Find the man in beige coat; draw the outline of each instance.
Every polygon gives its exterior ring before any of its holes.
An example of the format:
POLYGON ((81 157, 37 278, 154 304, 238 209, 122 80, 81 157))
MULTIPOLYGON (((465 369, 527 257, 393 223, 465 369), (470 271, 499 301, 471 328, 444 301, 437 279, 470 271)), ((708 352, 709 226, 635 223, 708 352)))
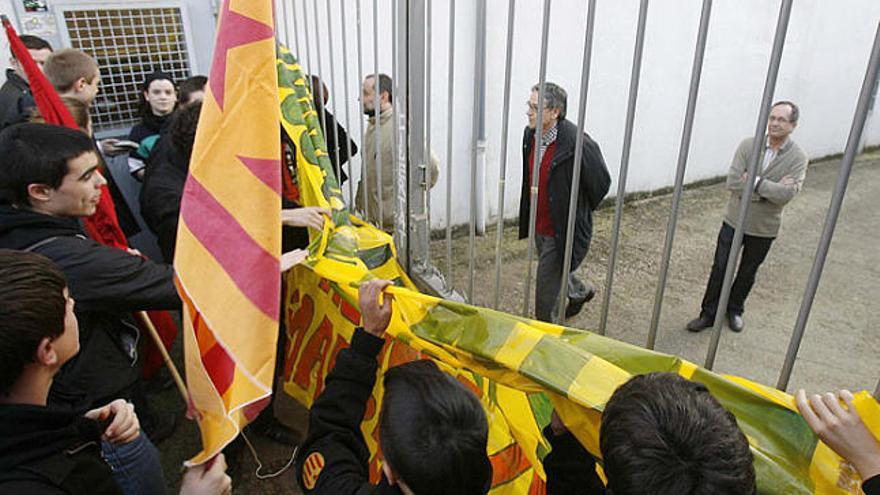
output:
MULTIPOLYGON (((395 136, 392 81, 386 74, 379 74, 379 142, 380 146, 378 154, 376 145, 375 86, 375 75, 368 75, 363 81, 361 101, 363 110, 369 121, 362 145, 364 152, 362 156, 367 182, 361 177, 358 183, 356 199, 356 207, 358 211, 369 214, 363 218, 390 233, 394 227, 394 216, 396 205, 394 194, 394 181, 396 174, 393 140, 395 136), (377 165, 377 158, 381 165, 381 177, 377 165), (368 193, 369 199, 365 206, 364 198, 368 193), (382 207, 380 223, 380 197, 382 207), (381 188, 377 186, 381 178, 381 188)), ((434 187, 439 173, 439 165, 437 157, 431 152, 431 169, 429 187, 434 187)))
MULTIPOLYGON (((755 281, 755 276, 780 228, 783 208, 799 192, 804 181, 808 162, 805 151, 790 139, 790 135, 797 126, 800 111, 793 102, 781 101, 774 104, 770 113, 763 160, 760 166, 748 215, 745 221, 742 256, 732 287, 726 310, 730 327, 735 332, 741 332, 745 324, 742 318, 746 298, 755 281)), ((738 218, 742 193, 746 185, 747 169, 754 143, 754 137, 743 140, 737 149, 725 183, 731 193, 726 212, 717 242, 713 265, 703 300, 700 316, 687 324, 688 331, 697 332, 713 326, 733 237, 738 218)))

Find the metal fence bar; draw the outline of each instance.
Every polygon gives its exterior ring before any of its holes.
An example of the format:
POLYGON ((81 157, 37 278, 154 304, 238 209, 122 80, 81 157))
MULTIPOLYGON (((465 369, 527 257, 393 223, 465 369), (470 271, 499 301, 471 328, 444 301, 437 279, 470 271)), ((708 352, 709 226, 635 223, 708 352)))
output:
POLYGON ((283 25, 283 43, 286 47, 290 48, 289 39, 289 34, 290 32, 288 28, 287 17, 287 10, 285 1, 281 1, 276 7, 276 15, 281 19, 276 19, 276 32, 279 31, 278 27, 283 25))
MULTIPOLYGON (((307 9, 308 0, 304 0, 302 3, 303 15, 303 27, 305 42, 305 47, 307 59, 306 66, 306 70, 310 76, 312 73, 311 56, 312 56, 309 32, 309 25, 307 9)), ((314 90, 311 78, 306 76, 306 83, 310 91, 310 96, 314 95, 314 90)))
POLYGON ((473 136, 472 143, 470 185, 468 247, 468 302, 474 304, 475 252, 475 243, 477 223, 478 201, 478 147, 484 127, 485 87, 485 73, 486 21, 487 11, 486 0, 478 0, 475 28, 475 57, 473 123, 473 136))
POLYGON ((378 210, 378 224, 383 230, 385 227, 384 222, 383 187, 382 155, 381 144, 381 126, 380 91, 378 34, 379 30, 378 19, 378 6, 379 0, 374 0, 373 5, 373 33, 374 77, 374 133, 376 150, 375 151, 375 161, 377 186, 378 210))
POLYGON ((563 322, 565 318, 566 304, 571 266, 571 258, 573 249, 574 231, 578 198, 580 191, 580 180, 582 169, 580 163, 582 159, 586 110, 591 64, 592 47, 595 21, 596 0, 590 0, 588 6, 580 87, 580 96, 578 110, 577 135, 573 165, 574 163, 566 231, 566 241, 565 245, 560 289, 557 306, 559 322, 563 322))
MULTIPOLYGON (((421 177, 421 184, 425 191, 425 206, 424 213, 430 234, 431 190, 432 158, 433 151, 431 134, 432 132, 432 93, 431 89, 432 77, 432 18, 433 4, 431 0, 426 0, 426 21, 425 26, 426 46, 425 69, 425 131, 426 145, 421 177)), ((426 251, 424 255, 424 260, 430 260, 430 243, 427 243, 426 251)))
POLYGON ((456 0, 450 0, 449 7, 449 37, 448 60, 447 101, 447 140, 446 195, 446 278, 451 281, 453 276, 452 251, 452 175, 453 129, 453 112, 455 45, 455 12, 456 0))
MULTIPOLYGON (((326 120, 326 112, 324 100, 324 86, 323 69, 321 53, 321 41, 319 15, 319 5, 318 0, 313 0, 315 25, 315 45, 317 57, 317 62, 318 76, 322 84, 318 84, 317 93, 318 97, 316 103, 319 103, 320 109, 320 122, 323 133, 323 137, 326 145, 326 139, 328 131, 326 120)), ((315 91, 313 87, 313 100, 315 91)), ((316 111, 318 110, 316 104, 316 111)))
POLYGON ((871 102, 872 91, 877 81, 880 67, 880 25, 879 23, 868 65, 861 89, 836 184, 808 281, 781 373, 776 387, 783 391, 787 388, 818 287, 846 191, 850 175, 856 156, 859 152, 862 133, 864 129, 871 102))
MULTIPOLYGON (((532 264, 535 248, 535 234, 538 193, 539 173, 543 154, 541 148, 543 129, 543 116, 545 105, 545 90, 550 10, 551 4, 550 0, 544 0, 542 27, 540 35, 540 46, 539 87, 536 114, 536 124, 534 142, 534 161, 530 172, 531 176, 529 222, 527 253, 527 274, 524 292, 523 317, 529 317, 530 305, 532 270, 532 264)), ((529 177, 523 177, 522 180, 529 180, 529 177)))
MULTIPOLYGON (((363 44, 362 29, 361 0, 357 0, 356 5, 357 47, 357 62, 359 83, 363 84, 364 77, 363 64, 363 44)), ((368 168, 366 162, 366 151, 361 155, 361 177, 360 182, 363 188, 359 193, 363 201, 363 212, 365 221, 369 223, 369 177, 368 168)), ((366 148, 365 139, 364 119, 359 118, 362 148, 366 148)), ((361 91, 359 91, 362 108, 365 103, 361 91)))
MULTIPOLYGON (((292 33, 293 35, 296 52, 296 58, 301 67, 304 66, 304 61, 303 54, 300 47, 299 36, 298 24, 297 19, 298 19, 296 6, 295 2, 291 1, 290 10, 291 14, 291 18, 293 25, 293 29, 292 33)), ((306 56, 307 59, 307 53, 306 56)))
MULTIPOLYGON (((334 137, 335 148, 331 157, 335 157, 335 166, 337 183, 342 191, 342 166, 340 156, 342 147, 339 141, 338 127, 339 119, 336 102, 339 98, 332 95, 332 89, 329 96, 332 98, 332 106, 334 121, 333 128, 327 132, 331 132, 334 137)), ((336 87, 335 80, 335 65, 333 31, 332 27, 335 19, 331 11, 332 0, 326 0, 328 38, 328 46, 330 61, 330 86, 334 91, 336 87)), ((348 155, 350 160, 350 148, 347 148, 348 155)), ((346 139, 346 144, 350 144, 350 140, 346 139)))
POLYGON ((635 115, 639 86, 647 16, 648 0, 641 0, 640 5, 629 92, 629 98, 625 126, 621 163, 619 172, 614 221, 611 236, 610 256, 606 276, 600 320, 599 332, 602 336, 606 333, 607 322, 613 285, 613 281, 619 243, 619 234, 624 202, 635 115))
POLYGON ((736 268, 744 233, 742 226, 747 218, 759 165, 762 161, 764 152, 765 134, 786 36, 793 0, 782 0, 773 45, 754 137, 754 144, 751 152, 746 183, 740 200, 741 205, 727 263, 719 302, 717 306, 712 337, 704 367, 710 370, 713 369, 721 335, 722 324, 727 314, 726 310, 729 299, 733 278, 736 268))
POLYGON ((501 247, 503 239, 504 215, 504 198, 506 182, 507 160, 507 149, 508 141, 510 101, 514 27, 515 15, 515 0, 509 0, 508 7, 507 40, 505 59, 505 71, 501 133, 500 162, 498 186, 498 215, 496 229, 495 276, 495 284, 493 308, 498 309, 500 302, 501 264, 501 247))
POLYGON ((702 8, 691 75, 689 92, 679 150, 672 200, 671 209, 668 220, 659 274, 647 343, 647 349, 654 349, 658 330, 674 239, 681 196, 683 191, 683 187, 692 134, 693 124, 700 83, 712 5, 712 0, 703 0, 702 8))
MULTIPOLYGON (((347 0, 339 0, 341 16, 342 44, 343 76, 343 87, 346 128, 349 134, 352 132, 350 116, 349 73, 348 54, 346 38, 347 36, 345 4, 347 0)), ((349 190, 349 210, 353 212, 353 206, 355 201, 354 190, 354 173, 351 141, 350 136, 346 141, 346 143, 350 175, 348 180, 349 190)), ((361 145, 363 148, 363 140, 361 139, 361 145)), ((360 154, 363 155, 363 149, 360 154)))

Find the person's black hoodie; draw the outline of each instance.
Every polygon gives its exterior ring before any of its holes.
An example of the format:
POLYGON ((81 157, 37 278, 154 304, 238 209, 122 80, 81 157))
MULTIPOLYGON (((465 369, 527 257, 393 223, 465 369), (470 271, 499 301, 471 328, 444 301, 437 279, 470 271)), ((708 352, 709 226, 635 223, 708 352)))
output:
POLYGON ((49 395, 49 404, 58 407, 82 409, 100 406, 115 398, 129 398, 118 393, 128 388, 139 376, 139 366, 137 355, 139 332, 130 314, 137 310, 176 309, 181 305, 173 284, 173 269, 168 265, 158 264, 114 248, 102 246, 85 235, 76 219, 56 217, 6 205, 0 205, 0 248, 32 251, 45 256, 57 264, 66 276, 70 296, 76 301, 75 310, 79 322, 80 352, 64 366, 55 379, 49 395))
POLYGON ((41 406, 27 405, 0 405, 0 495, 15 494, 86 494, 90 495, 121 494, 121 490, 114 480, 111 470, 101 455, 100 440, 101 435, 98 423, 83 416, 80 412, 60 411, 41 406))

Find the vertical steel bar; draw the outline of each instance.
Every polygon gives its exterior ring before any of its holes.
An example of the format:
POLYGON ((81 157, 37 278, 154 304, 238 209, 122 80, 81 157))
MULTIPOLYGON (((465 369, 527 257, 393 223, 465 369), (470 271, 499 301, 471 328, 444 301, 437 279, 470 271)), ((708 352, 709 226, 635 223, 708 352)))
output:
POLYGON ((291 15, 291 19, 293 23, 293 35, 296 52, 296 58, 301 67, 302 67, 304 63, 303 54, 300 49, 299 34, 298 24, 297 19, 298 19, 296 6, 295 2, 291 1, 290 9, 291 15))
MULTIPOLYGON (((549 24, 551 1, 545 0, 543 6, 543 15, 540 42, 539 88, 536 115, 536 124, 533 148, 534 154, 533 166, 530 173, 531 177, 528 241, 527 252, 527 276, 524 291, 523 316, 528 317, 530 310, 532 267, 535 248, 535 234, 538 193, 539 172, 543 153, 541 145, 543 134, 543 115, 545 107, 545 90, 548 40, 549 34, 549 24)), ((530 177, 522 177, 525 182, 530 177)))
MULTIPOLYGON (((392 120, 392 168, 393 172, 392 183, 393 204, 397 211, 406 212, 401 221, 401 215, 395 216, 393 224, 393 236, 396 242, 405 242, 404 250, 398 243, 398 254, 404 254, 404 258, 400 260, 405 266, 406 273, 410 273, 410 266, 409 261, 411 257, 407 223, 410 215, 409 202, 401 203, 400 191, 401 181, 400 161, 398 154, 400 135, 398 131, 400 114, 400 93, 399 89, 401 81, 398 69, 398 55, 397 51, 399 19, 398 0, 392 0, 392 20, 391 24, 392 32, 392 70, 391 74, 393 93, 394 97, 392 103, 394 114, 392 120), (406 207, 401 209, 402 205, 406 207)), ((408 172, 404 172, 403 184, 406 184, 406 176, 408 172)))
MULTIPOLYGON (((318 76, 320 79, 320 84, 318 84, 316 102, 320 105, 320 110, 316 107, 316 111, 320 111, 320 122, 326 146, 328 132, 326 118, 326 112, 324 98, 324 80, 321 50, 322 45, 321 38, 319 12, 319 5, 318 0, 313 0, 315 26, 315 44, 317 59, 317 64, 318 76)), ((315 91, 313 87, 313 100, 315 91)))
POLYGON ((381 135, 381 119, 380 96, 381 88, 379 75, 378 22, 378 6, 379 0, 374 0, 373 5, 373 34, 374 78, 374 132, 376 151, 375 160, 377 185, 378 211, 378 224, 381 229, 385 229, 384 220, 384 211, 383 198, 384 188, 382 164, 381 135))
POLYGON ((281 33, 281 29, 279 27, 283 28, 283 36, 279 38, 286 47, 290 48, 289 39, 289 31, 287 23, 286 2, 282 0, 278 4, 275 10, 278 17, 275 21, 276 29, 276 33, 281 33))
MULTIPOLYGON (((306 68, 309 76, 312 74, 312 67, 311 62, 312 60, 311 45, 309 33, 309 17, 307 11, 307 6, 308 0, 304 0, 302 3, 303 13, 303 20, 305 43, 305 47, 307 58, 306 68)), ((311 78, 312 77, 306 77, 306 83, 310 90, 310 96, 312 96, 314 92, 314 88, 312 86, 312 82, 311 78)))
POLYGON ((614 274, 619 245, 619 234, 625 196, 628 170, 639 85, 647 16, 648 0, 641 0, 640 5, 629 92, 629 98, 625 126, 621 163, 619 172, 614 221, 612 229, 609 264, 607 270, 599 328, 599 334, 605 335, 612 291, 614 274))
MULTIPOLYGON (((369 175, 366 157, 366 150, 364 122, 363 119, 359 119, 360 125, 361 147, 365 149, 361 156, 361 178, 360 182, 364 188, 358 192, 362 195, 364 220, 369 223, 369 206, 370 190, 369 175)), ((359 82, 362 84, 364 80, 363 63, 363 44, 362 29, 361 0, 357 0, 356 5, 356 14, 357 36, 358 40, 357 44, 358 72, 359 82)), ((361 95, 359 99, 362 108, 366 103, 363 99, 362 91, 358 91, 361 95)))
POLYGON ((671 210, 669 215, 661 261, 659 276, 654 302, 647 344, 647 348, 654 349, 657 335, 666 284, 677 221, 677 217, 682 193, 691 139, 694 118, 700 83, 712 5, 712 0, 703 0, 702 8, 690 81, 690 87, 681 138, 673 192, 671 210))
POLYGON ((486 14, 486 0, 478 0, 476 8, 477 12, 475 27, 475 59, 474 82, 473 131, 471 161, 469 214, 468 251, 468 302, 474 305, 475 249, 475 244, 478 203, 478 144, 481 138, 483 119, 485 93, 484 89, 485 79, 486 14))
POLYGON ((505 72, 501 129, 501 151, 498 186, 498 215, 496 227, 495 276, 495 284, 493 308, 498 309, 500 302, 501 264, 501 247, 503 239, 504 221, 504 198, 506 182, 507 160, 508 155, 507 150, 508 141, 512 63, 513 49, 513 40, 515 16, 515 0, 509 0, 508 5, 507 40, 505 59, 505 72))
MULTIPOLYGON (((342 188, 342 173, 340 156, 340 152, 343 148, 339 142, 338 125, 339 119, 336 102, 339 96, 334 97, 332 92, 336 90, 335 77, 335 65, 333 31, 332 27, 335 20, 331 10, 332 0, 327 0, 326 4, 328 35, 328 46, 330 61, 330 87, 329 96, 333 99, 332 106, 334 121, 333 129, 328 130, 334 137, 335 148, 331 157, 335 157, 335 166, 337 182, 340 188, 340 196, 342 188)), ((350 156, 350 149, 348 149, 348 156, 350 156)))
POLYGON ((452 265, 452 180, 453 176, 452 171, 453 157, 452 159, 454 133, 453 126, 454 69, 455 56, 455 16, 456 0, 450 0, 449 7, 449 36, 448 59, 447 98, 448 99, 447 118, 446 190, 446 278, 451 281, 453 276, 452 265))
POLYGON ((777 388, 783 391, 787 388, 818 287, 846 191, 851 171, 857 154, 870 107, 871 93, 878 78, 878 69, 880 69, 880 25, 879 23, 868 65, 861 89, 836 184, 808 281, 781 373, 778 379, 777 388))
POLYGON ((716 312, 712 337, 704 367, 712 371, 714 366, 721 335, 722 324, 727 316, 727 308, 734 274, 742 245, 744 232, 742 227, 748 214, 759 164, 762 162, 765 144, 765 134, 786 36, 793 0, 782 0, 773 45, 754 137, 754 144, 751 152, 746 183, 740 200, 741 204, 734 235, 725 271, 721 294, 716 312))
MULTIPOLYGON (((425 191, 425 208, 424 213, 430 233, 431 193, 432 156, 433 156, 431 135, 432 125, 432 93, 431 89, 432 77, 432 20, 433 2, 430 0, 426 0, 426 26, 425 30, 426 40, 425 75, 425 133, 426 143, 423 166, 421 172, 421 185, 425 191)), ((424 254, 424 260, 430 260, 430 243, 428 243, 426 252, 424 254)))
POLYGON ((590 75, 593 36, 594 32, 596 0, 589 0, 586 25, 581 79, 580 84, 580 96, 578 110, 577 135, 574 157, 574 165, 569 204, 561 283, 557 307, 558 313, 557 320, 562 323, 565 319, 566 304, 571 266, 571 258, 573 249, 574 231, 577 209, 578 196, 580 192, 580 187, 582 168, 580 164, 582 160, 586 109, 590 75))
MULTIPOLYGON (((350 114, 349 73, 347 42, 346 15, 345 6, 346 0, 339 0, 341 16, 342 46, 343 74, 343 86, 346 127, 348 133, 354 132, 351 126, 350 114)), ((349 210, 353 212, 353 207, 355 199, 353 186, 354 182, 354 172, 351 142, 350 136, 346 140, 346 148, 348 157, 349 171, 349 210)), ((361 138, 361 144, 363 147, 363 141, 361 138)), ((363 149, 360 154, 363 155, 363 149)))

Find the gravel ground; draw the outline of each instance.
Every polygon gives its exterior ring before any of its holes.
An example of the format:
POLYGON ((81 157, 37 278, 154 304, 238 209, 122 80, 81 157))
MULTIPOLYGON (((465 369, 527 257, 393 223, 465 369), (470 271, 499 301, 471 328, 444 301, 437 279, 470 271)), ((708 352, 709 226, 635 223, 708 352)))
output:
MULTIPOLYGON (((880 193, 880 153, 862 155, 855 165, 833 243, 788 390, 826 391, 841 388, 874 390, 880 377, 876 356, 880 347, 879 317, 869 304, 880 287, 880 228, 880 211, 875 194, 880 193)), ((811 165, 803 192, 786 208, 782 230, 759 273, 744 314, 746 329, 739 335, 724 328, 714 369, 771 385, 776 383, 793 330, 839 168, 839 160, 829 160, 811 165)), ((720 184, 686 190, 683 195, 656 346, 658 351, 679 355, 698 364, 704 363, 711 336, 709 331, 694 335, 684 330, 684 325, 699 313, 699 305, 711 265, 714 245, 728 195, 720 184)), ((671 197, 666 195, 629 203, 624 210, 607 327, 608 336, 638 345, 645 345, 650 324, 671 197)), ((609 257, 614 208, 603 208, 596 213, 593 245, 578 274, 600 288, 596 298, 566 325, 589 330, 598 329, 609 257)), ((501 310, 517 313, 522 310, 526 268, 526 240, 517 240, 515 228, 507 227, 502 245, 501 310)), ((256 464, 245 450, 240 456, 235 478, 235 494, 299 494, 291 469, 274 479, 261 481, 254 475, 256 464)), ((159 445, 171 493, 178 487, 180 462, 195 453, 200 443, 194 423, 184 422, 173 437, 159 445)), ((495 235, 492 231, 477 239, 474 256, 476 304, 491 306, 494 300, 495 235)), ((468 238, 456 238, 453 244, 453 284, 464 294, 468 285, 468 238)), ((285 464, 291 452, 255 435, 249 436, 269 472, 285 464)), ((301 434, 305 432, 307 412, 283 394, 277 401, 277 415, 301 434)), ((157 408, 163 411, 180 410, 183 406, 173 390, 155 397, 157 408)), ((445 267, 445 240, 432 241, 431 250, 436 265, 445 267)))

